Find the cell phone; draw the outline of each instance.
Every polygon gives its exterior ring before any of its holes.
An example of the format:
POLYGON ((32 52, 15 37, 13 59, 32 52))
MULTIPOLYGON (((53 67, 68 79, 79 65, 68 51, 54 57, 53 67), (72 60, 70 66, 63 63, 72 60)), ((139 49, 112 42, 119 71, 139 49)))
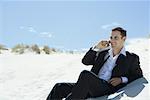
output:
POLYGON ((103 41, 102 40, 102 45, 106 47, 110 46, 110 41, 105 41, 107 40, 103 41))
POLYGON ((106 41, 109 43, 107 43, 107 47, 110 46, 110 41, 106 41))

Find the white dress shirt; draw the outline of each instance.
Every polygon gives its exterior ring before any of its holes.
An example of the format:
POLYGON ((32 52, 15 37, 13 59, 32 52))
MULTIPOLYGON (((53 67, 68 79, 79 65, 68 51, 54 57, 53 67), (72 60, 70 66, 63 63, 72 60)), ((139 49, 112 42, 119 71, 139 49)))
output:
MULTIPOLYGON (((111 47, 110 50, 108 52, 107 58, 109 55, 109 57, 100 70, 98 74, 99 78, 106 80, 106 81, 110 80, 112 73, 112 71, 116 64, 116 61, 119 55, 122 54, 125 56, 126 56, 126 52, 125 47, 123 47, 118 55, 115 55, 113 58, 113 53, 111 47)), ((123 77, 122 75, 121 79, 122 77, 122 83, 127 83, 128 82, 128 78, 127 77, 123 77)), ((99 51, 103 51, 103 49, 99 50, 99 51)), ((95 50, 96 51, 98 52, 98 50, 95 50)), ((94 50, 94 48, 92 49, 94 50)), ((124 65, 123 67, 125 67, 124 65)))

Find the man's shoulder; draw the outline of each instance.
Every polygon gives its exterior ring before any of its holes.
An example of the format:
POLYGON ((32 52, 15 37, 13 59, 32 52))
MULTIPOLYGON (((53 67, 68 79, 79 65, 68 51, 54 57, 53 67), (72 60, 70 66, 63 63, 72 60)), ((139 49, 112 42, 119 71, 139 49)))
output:
POLYGON ((140 57, 136 54, 132 52, 126 51, 127 56, 137 58, 138 58, 140 57))

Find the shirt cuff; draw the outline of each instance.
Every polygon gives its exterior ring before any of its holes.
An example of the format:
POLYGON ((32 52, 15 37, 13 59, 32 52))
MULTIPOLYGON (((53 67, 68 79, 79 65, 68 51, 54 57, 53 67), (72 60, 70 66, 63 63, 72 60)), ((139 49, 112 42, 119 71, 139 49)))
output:
POLYGON ((122 81, 122 83, 127 83, 128 82, 128 78, 126 77, 121 77, 122 81))
POLYGON ((104 51, 108 49, 110 49, 110 47, 108 47, 101 49, 95 47, 97 46, 93 46, 92 49, 94 51, 99 52, 104 51))

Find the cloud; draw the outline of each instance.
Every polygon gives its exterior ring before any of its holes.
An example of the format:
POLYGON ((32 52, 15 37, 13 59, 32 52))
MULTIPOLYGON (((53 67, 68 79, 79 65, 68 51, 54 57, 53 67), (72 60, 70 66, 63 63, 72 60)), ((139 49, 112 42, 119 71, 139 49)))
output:
POLYGON ((102 25, 101 28, 106 30, 112 27, 117 26, 118 26, 122 25, 116 22, 112 22, 114 23, 102 25))
POLYGON ((37 31, 31 26, 27 27, 23 26, 20 26, 19 29, 24 30, 29 32, 36 33, 37 31))
POLYGON ((28 31, 31 32, 32 32, 36 33, 37 31, 32 27, 28 27, 28 31))
POLYGON ((24 29, 24 26, 20 26, 19 29, 24 29))
POLYGON ((55 32, 40 32, 36 31, 34 27, 30 26, 26 27, 27 26, 20 26, 19 29, 30 32, 31 33, 40 33, 36 35, 44 38, 51 38, 53 33, 55 32))
POLYGON ((40 36, 50 38, 52 37, 52 33, 54 32, 42 32, 41 31, 40 36))

